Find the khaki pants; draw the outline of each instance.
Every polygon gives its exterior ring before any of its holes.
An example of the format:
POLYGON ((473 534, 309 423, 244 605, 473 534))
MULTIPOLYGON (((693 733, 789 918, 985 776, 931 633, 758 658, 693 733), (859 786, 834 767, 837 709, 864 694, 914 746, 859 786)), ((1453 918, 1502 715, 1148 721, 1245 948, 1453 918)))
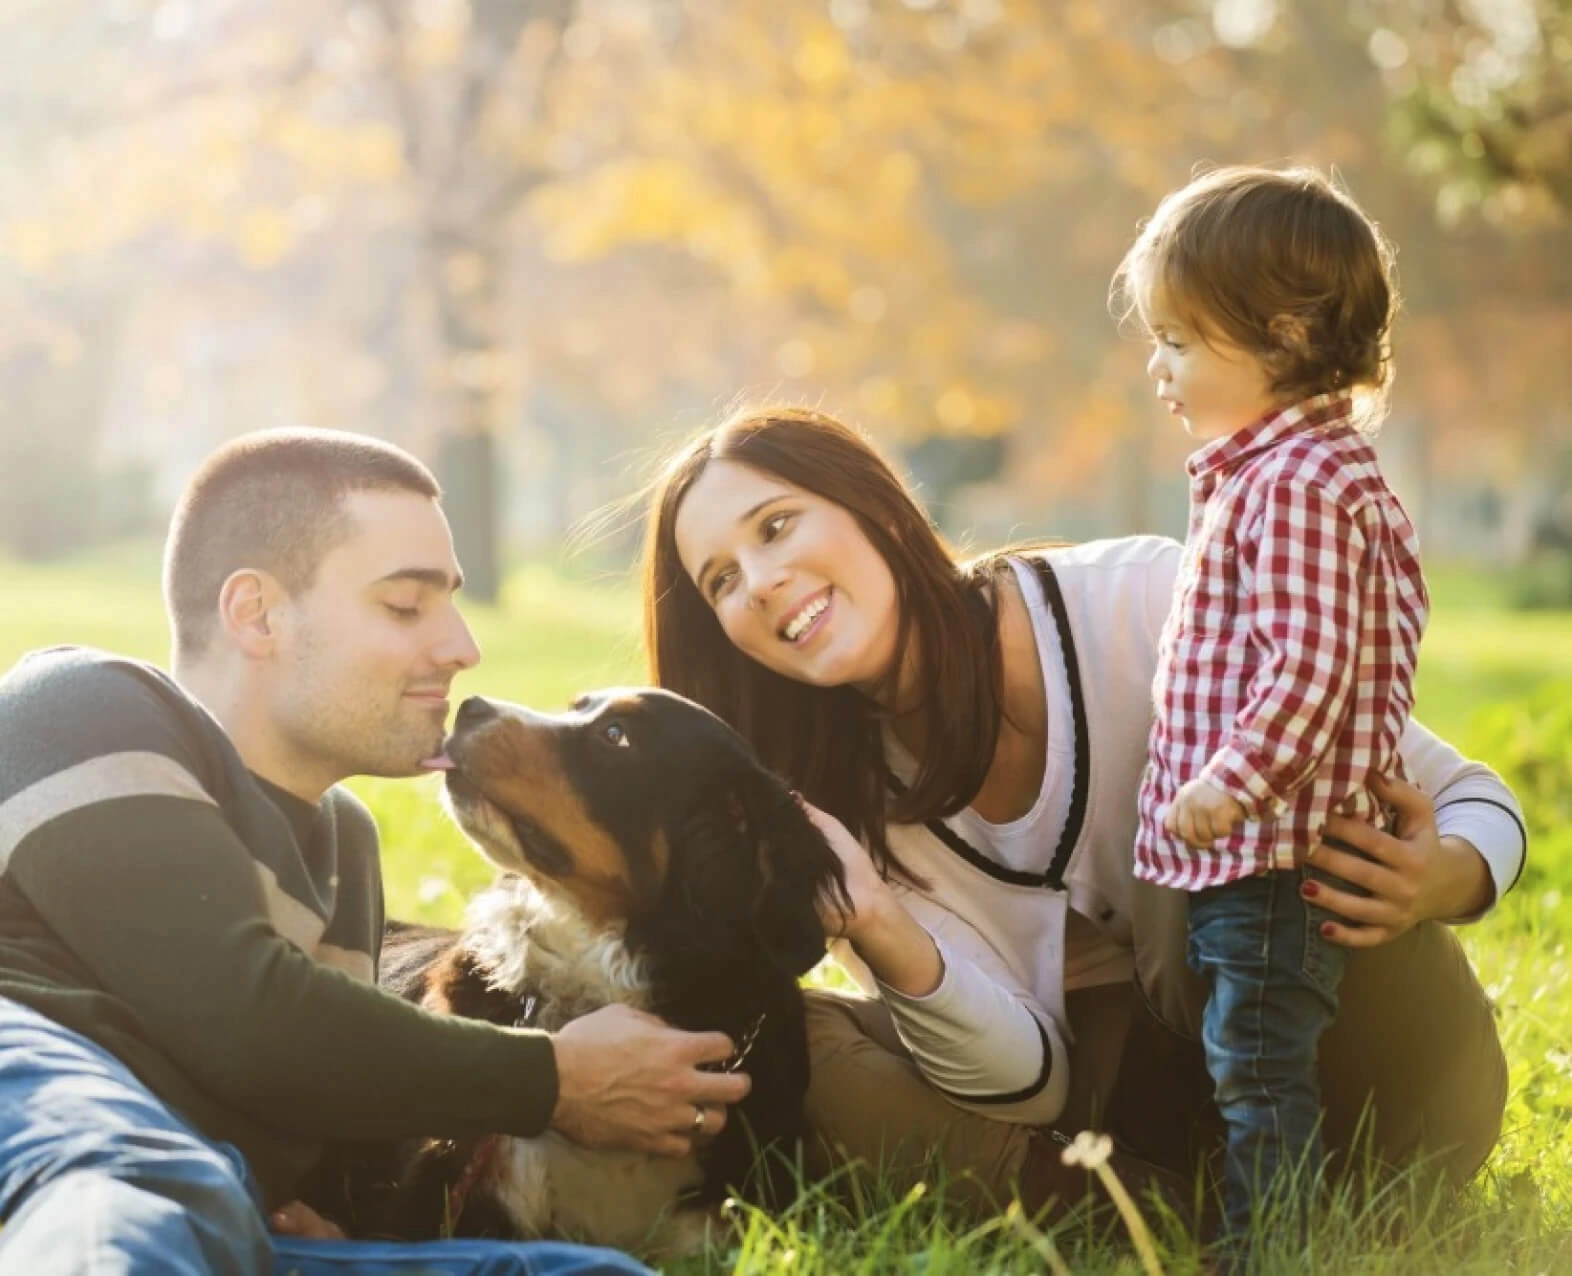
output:
MULTIPOLYGON (((1418 1161, 1448 1183, 1461 1184, 1480 1167, 1499 1134, 1507 1087, 1506 1066, 1490 1005, 1449 928, 1428 922, 1381 948, 1351 952, 1337 1020, 1321 1041, 1320 1073, 1327 1149, 1337 1163, 1354 1147, 1357 1165, 1367 1144, 1381 1163, 1402 1167, 1418 1161)), ((877 1000, 810 990, 807 1017, 812 1073, 806 1111, 818 1138, 811 1167, 820 1173, 851 1161, 877 1169, 898 1191, 921 1178, 931 1161, 943 1166, 954 1198, 983 1209, 1007 1200, 1033 1142, 1031 1128, 993 1120, 956 1107, 925 1082, 894 1031, 887 1009, 877 1000)), ((1071 1135, 1089 1127, 1108 1130, 1139 1157, 1187 1174, 1221 1147, 1222 1127, 1216 1116, 1199 1043, 1174 1034, 1152 1015, 1133 983, 1079 990, 1068 995, 1071 1089, 1058 1129, 1071 1135)))

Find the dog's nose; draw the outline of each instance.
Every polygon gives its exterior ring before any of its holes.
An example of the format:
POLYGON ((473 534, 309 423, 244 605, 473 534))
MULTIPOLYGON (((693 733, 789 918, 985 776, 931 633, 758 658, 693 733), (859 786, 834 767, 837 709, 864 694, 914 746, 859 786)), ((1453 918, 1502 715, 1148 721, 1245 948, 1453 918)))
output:
POLYGON ((465 699, 460 705, 455 720, 455 728, 473 728, 499 715, 496 707, 481 696, 472 696, 465 699))

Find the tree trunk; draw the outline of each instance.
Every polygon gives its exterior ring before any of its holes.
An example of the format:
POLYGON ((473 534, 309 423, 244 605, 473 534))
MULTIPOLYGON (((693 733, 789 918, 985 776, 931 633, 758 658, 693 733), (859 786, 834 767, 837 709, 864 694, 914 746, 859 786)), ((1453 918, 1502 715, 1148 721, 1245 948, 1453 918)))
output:
POLYGON ((451 234, 434 238, 432 272, 439 309, 440 365, 446 419, 434 464, 445 492, 444 505, 454 534, 455 548, 466 579, 466 594, 481 603, 496 603, 501 587, 501 515, 505 494, 497 442, 502 360, 496 333, 501 261, 500 234, 462 236, 451 234))
POLYGON ((490 432, 452 432, 441 439, 435 463, 438 477, 444 488, 444 505, 453 533, 457 555, 464 573, 466 596, 485 603, 496 603, 501 583, 499 544, 499 475, 496 439, 490 432))
POLYGON ((0 434, 0 547, 27 561, 45 561, 99 540, 106 530, 103 474, 99 452, 113 379, 113 365, 127 307, 118 292, 99 297, 93 310, 73 296, 40 297, 36 303, 47 312, 83 314, 72 326, 78 343, 74 359, 61 364, 42 348, 25 347, 7 360, 8 423, 0 434))

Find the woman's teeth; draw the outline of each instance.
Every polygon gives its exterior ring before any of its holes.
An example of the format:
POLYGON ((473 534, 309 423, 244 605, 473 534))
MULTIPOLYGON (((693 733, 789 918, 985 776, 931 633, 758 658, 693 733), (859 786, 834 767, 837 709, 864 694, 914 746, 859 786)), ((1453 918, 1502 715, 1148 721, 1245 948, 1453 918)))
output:
POLYGON ((794 641, 822 614, 829 604, 828 594, 823 594, 811 601, 796 614, 783 629, 783 635, 787 641, 794 641))

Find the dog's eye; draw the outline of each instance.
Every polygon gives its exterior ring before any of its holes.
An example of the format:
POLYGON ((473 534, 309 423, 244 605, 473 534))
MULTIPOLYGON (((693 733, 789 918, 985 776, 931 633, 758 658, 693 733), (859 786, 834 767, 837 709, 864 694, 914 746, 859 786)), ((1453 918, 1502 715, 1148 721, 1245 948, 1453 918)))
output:
POLYGON ((611 721, 602 725, 600 729, 601 736, 607 743, 620 748, 626 748, 631 746, 631 742, 623 726, 618 721, 611 721))

